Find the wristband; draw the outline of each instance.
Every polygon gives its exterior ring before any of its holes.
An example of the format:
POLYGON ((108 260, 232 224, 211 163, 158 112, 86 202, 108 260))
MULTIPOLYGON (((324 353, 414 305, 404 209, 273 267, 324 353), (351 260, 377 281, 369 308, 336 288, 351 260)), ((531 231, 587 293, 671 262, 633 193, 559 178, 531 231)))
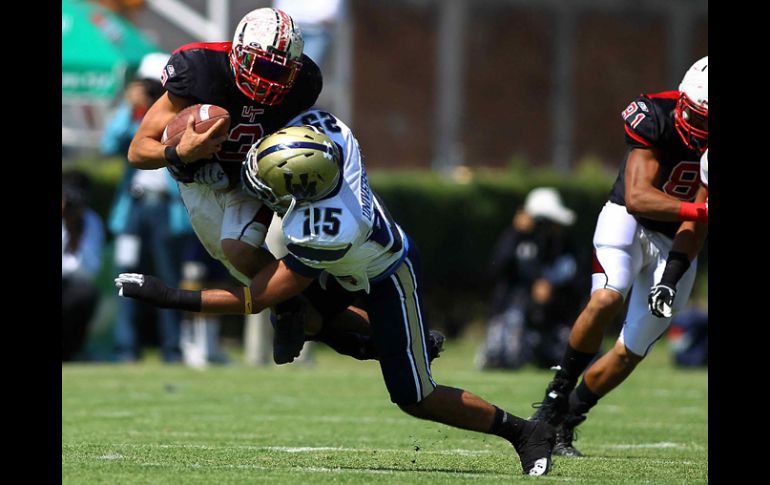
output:
POLYGON ((186 165, 181 159, 176 150, 176 146, 166 146, 164 150, 164 157, 167 162, 172 166, 178 169, 180 169, 186 165))
POLYGON ((249 315, 253 313, 252 310, 252 300, 251 296, 250 289, 249 287, 243 287, 244 295, 244 314, 249 315))
POLYGON ((169 308, 198 313, 200 313, 202 308, 202 292, 178 289, 174 288, 169 288, 164 299, 164 304, 160 308, 169 308))
POLYGON ((706 203, 701 203, 681 202, 679 210, 679 219, 687 221, 696 221, 704 223, 708 223, 708 208, 706 203))
POLYGON ((671 251, 668 256, 665 268, 659 284, 667 286, 670 288, 675 289, 678 282, 684 274, 689 268, 691 264, 686 254, 682 252, 671 251))

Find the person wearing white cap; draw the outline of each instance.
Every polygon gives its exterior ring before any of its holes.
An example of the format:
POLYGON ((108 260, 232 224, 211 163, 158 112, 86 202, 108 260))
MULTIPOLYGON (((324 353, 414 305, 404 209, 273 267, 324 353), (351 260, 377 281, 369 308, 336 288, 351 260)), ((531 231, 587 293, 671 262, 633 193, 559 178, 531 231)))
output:
POLYGON ((594 254, 591 298, 573 325, 568 344, 553 380, 547 386, 544 397, 532 419, 546 421, 557 427, 556 455, 581 456, 573 446, 574 428, 586 420, 588 411, 605 395, 624 381, 648 353, 654 343, 668 330, 673 314, 685 307, 694 283, 698 252, 706 235, 708 219, 707 191, 699 181, 700 158, 708 147, 708 56, 695 62, 686 72, 677 90, 639 95, 621 112, 627 149, 607 202, 599 215, 594 235, 594 254), (624 307, 626 298, 628 308, 620 335, 613 348, 591 364, 599 351, 606 329, 624 307), (665 273, 667 281, 679 281, 667 294, 651 295, 648 308, 648 292, 665 273), (575 387, 582 373, 584 379, 575 387), (674 302, 672 291, 679 295, 674 302), (650 309, 666 309, 656 313, 650 309))
POLYGON ((572 320, 577 312, 580 293, 576 258, 564 235, 563 227, 572 225, 576 218, 574 211, 564 206, 557 190, 549 186, 533 189, 527 196, 524 205, 516 211, 511 223, 498 238, 490 263, 490 276, 495 282, 490 303, 489 320, 486 339, 476 358, 476 365, 481 368, 516 368, 531 362, 542 368, 548 368, 559 358, 566 342, 572 320))
POLYGON ((561 225, 568 226, 573 224, 575 220, 575 215, 574 211, 564 206, 558 192, 555 188, 547 187, 540 187, 532 190, 528 195, 525 201, 525 210, 531 217, 536 218, 541 217, 561 225))

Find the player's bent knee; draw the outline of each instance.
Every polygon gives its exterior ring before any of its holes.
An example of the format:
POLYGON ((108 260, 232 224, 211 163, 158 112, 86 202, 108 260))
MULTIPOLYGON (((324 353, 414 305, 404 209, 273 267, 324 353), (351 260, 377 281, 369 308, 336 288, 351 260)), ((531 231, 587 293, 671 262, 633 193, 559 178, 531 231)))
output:
POLYGON ((424 419, 428 419, 429 415, 423 403, 424 401, 419 402, 410 404, 397 404, 400 409, 406 413, 414 417, 424 419))
POLYGON ((621 306, 623 302, 623 298, 621 294, 613 290, 607 289, 599 289, 592 294, 590 300, 590 306, 597 310, 610 309, 621 306))
POLYGON ((634 367, 643 360, 644 356, 639 355, 633 352, 621 342, 617 342, 612 351, 617 355, 618 359, 624 367, 634 367))

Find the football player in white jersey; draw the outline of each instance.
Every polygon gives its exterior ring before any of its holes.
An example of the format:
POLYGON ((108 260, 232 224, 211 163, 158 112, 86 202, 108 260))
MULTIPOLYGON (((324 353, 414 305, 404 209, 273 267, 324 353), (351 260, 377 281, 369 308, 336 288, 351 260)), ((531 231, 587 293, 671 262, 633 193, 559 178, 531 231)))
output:
POLYGON ((168 288, 155 277, 136 274, 122 274, 115 280, 122 296, 142 299, 161 307, 171 307, 211 313, 247 314, 257 312, 317 285, 316 290, 324 293, 325 299, 344 307, 356 296, 361 298, 371 326, 372 339, 391 400, 409 415, 469 430, 498 435, 512 443, 519 456, 523 472, 530 475, 543 475, 549 472, 555 431, 549 423, 526 420, 508 413, 465 390, 439 385, 433 380, 427 350, 428 332, 421 301, 422 281, 419 252, 414 242, 392 218, 383 204, 369 186, 357 142, 347 126, 326 111, 310 110, 291 120, 290 126, 260 140, 249 151, 242 172, 245 187, 280 215, 289 255, 269 264, 256 275, 250 286, 233 290, 217 289, 190 291, 168 288))
MULTIPOLYGON (((666 266, 657 284, 652 287, 648 296, 648 306, 651 313, 658 318, 670 318, 673 314, 673 307, 678 283, 687 270, 687 266, 676 260, 668 261, 666 266)), ((672 247, 672 251, 678 251, 687 254, 690 262, 699 253, 705 240, 695 237, 695 224, 690 221, 684 221, 675 237, 672 247)), ((708 148, 700 159, 700 181, 706 192, 706 205, 708 205, 708 148)))

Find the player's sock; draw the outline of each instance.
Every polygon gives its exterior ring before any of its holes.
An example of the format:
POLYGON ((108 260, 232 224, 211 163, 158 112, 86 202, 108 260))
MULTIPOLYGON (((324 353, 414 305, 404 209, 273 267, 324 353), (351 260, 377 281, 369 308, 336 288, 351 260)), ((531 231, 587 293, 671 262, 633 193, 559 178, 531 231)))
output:
POLYGON ((523 429, 527 426, 528 421, 511 414, 495 406, 495 416, 493 424, 488 433, 499 436, 509 441, 513 444, 518 443, 523 429))
POLYGON ((573 348, 568 344, 560 364, 560 368, 556 373, 555 378, 563 380, 568 384, 568 388, 571 389, 575 386, 579 377, 585 370, 589 364, 597 354, 597 352, 591 353, 587 353, 579 351, 573 348))
POLYGON ((570 393, 569 400, 569 413, 573 415, 585 415, 592 407, 596 405, 600 397, 591 391, 586 385, 585 380, 582 380, 580 384, 570 393))

